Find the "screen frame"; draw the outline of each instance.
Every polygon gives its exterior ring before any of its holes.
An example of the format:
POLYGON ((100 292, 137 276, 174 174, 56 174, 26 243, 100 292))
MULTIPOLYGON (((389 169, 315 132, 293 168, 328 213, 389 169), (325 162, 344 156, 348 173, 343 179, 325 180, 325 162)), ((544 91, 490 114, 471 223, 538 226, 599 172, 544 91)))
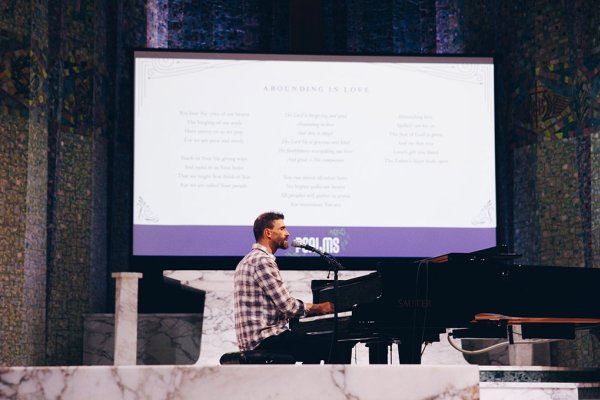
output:
MULTIPOLYGON (((500 183, 499 152, 500 144, 498 132, 498 67, 497 56, 486 54, 423 54, 363 53, 357 54, 327 53, 321 54, 307 53, 234 51, 194 50, 184 50, 141 48, 133 48, 131 52, 132 65, 131 70, 132 81, 131 110, 132 143, 131 152, 131 172, 129 190, 130 219, 127 223, 130 230, 129 245, 130 268, 135 271, 154 270, 233 270, 244 256, 153 256, 133 254, 133 219, 135 202, 133 196, 135 172, 135 95, 135 61, 138 54, 144 54, 162 56, 168 55, 186 58, 193 58, 200 54, 209 54, 217 59, 221 55, 225 58, 235 55, 241 55, 249 57, 261 57, 277 59, 285 58, 301 60, 323 60, 324 57, 357 59, 361 57, 379 61, 403 59, 419 62, 442 62, 454 59, 464 61, 489 60, 493 66, 494 82, 494 133, 496 217, 496 246, 501 243, 501 233, 505 231, 503 220, 498 217, 504 212, 499 191, 500 183)), ((373 270, 389 267, 395 264, 403 264, 421 261, 422 257, 335 257, 346 270, 373 270)), ((276 253, 278 267, 283 270, 296 270, 327 271, 332 269, 326 260, 317 255, 300 257, 280 256, 276 253)), ((249 226, 249 238, 253 237, 249 226)), ((249 240, 248 252, 252 242, 249 240)), ((292 231, 290 239, 294 237, 292 231)))

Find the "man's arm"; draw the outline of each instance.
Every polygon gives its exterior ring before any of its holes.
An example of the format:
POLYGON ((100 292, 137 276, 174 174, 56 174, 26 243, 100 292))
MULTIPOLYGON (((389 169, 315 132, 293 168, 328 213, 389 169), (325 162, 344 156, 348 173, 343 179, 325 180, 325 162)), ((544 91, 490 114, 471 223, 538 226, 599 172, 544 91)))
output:
POLYGON ((282 313, 289 317, 306 315, 306 310, 305 305, 302 301, 295 298, 291 295, 282 279, 277 267, 272 260, 262 259, 262 265, 254 271, 256 281, 259 285, 282 313))

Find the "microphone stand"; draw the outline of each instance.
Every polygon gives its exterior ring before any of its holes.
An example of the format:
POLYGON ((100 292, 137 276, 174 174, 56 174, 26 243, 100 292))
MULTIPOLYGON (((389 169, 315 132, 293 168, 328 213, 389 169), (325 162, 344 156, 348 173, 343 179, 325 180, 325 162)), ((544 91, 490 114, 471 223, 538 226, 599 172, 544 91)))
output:
POLYGON ((339 332, 338 323, 338 309, 337 305, 338 295, 339 280, 338 273, 340 269, 343 269, 343 267, 334 257, 327 253, 323 253, 321 256, 328 262, 330 268, 330 272, 332 269, 334 273, 334 285, 333 300, 334 306, 333 323, 333 327, 332 344, 333 348, 331 353, 329 363, 333 360, 337 361, 337 348, 339 332))
POLYGON ((333 256, 327 253, 313 247, 294 240, 292 244, 295 247, 303 248, 309 251, 317 253, 321 257, 326 260, 329 265, 329 272, 334 271, 334 290, 333 295, 334 313, 334 325, 332 339, 332 348, 330 349, 329 362, 333 360, 337 360, 337 343, 339 334, 338 331, 338 309, 337 305, 339 280, 338 275, 339 270, 344 268, 333 256))

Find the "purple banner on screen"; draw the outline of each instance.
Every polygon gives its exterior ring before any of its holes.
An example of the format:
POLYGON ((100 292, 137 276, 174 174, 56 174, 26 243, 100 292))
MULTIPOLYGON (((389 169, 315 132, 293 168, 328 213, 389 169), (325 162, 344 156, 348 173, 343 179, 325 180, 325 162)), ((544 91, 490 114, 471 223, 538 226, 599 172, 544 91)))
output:
MULTIPOLYGON (((338 257, 431 257, 454 252, 471 252, 496 245, 496 228, 419 228, 315 227, 301 227, 287 226, 290 233, 290 249, 277 251, 277 256, 312 256, 316 255, 302 249, 291 247, 292 239, 301 238, 303 242, 338 257)), ((254 240, 251 226, 183 226, 133 225, 133 255, 138 256, 243 256, 249 251, 254 240)))

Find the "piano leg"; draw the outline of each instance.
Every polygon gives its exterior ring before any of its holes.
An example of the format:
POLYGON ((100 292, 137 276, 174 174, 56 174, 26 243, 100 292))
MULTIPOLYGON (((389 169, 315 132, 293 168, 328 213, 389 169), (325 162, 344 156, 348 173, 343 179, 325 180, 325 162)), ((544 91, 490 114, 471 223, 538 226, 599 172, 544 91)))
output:
POLYGON ((416 340, 401 339, 398 345, 399 361, 402 364, 421 364, 421 356, 422 344, 420 340, 416 340))
POLYGON ((333 358, 327 363, 340 364, 352 364, 352 350, 356 343, 351 341, 338 341, 334 353, 330 355, 333 358))
POLYGON ((365 344, 369 350, 369 364, 388 364, 388 351, 390 343, 388 342, 370 342, 365 344))

